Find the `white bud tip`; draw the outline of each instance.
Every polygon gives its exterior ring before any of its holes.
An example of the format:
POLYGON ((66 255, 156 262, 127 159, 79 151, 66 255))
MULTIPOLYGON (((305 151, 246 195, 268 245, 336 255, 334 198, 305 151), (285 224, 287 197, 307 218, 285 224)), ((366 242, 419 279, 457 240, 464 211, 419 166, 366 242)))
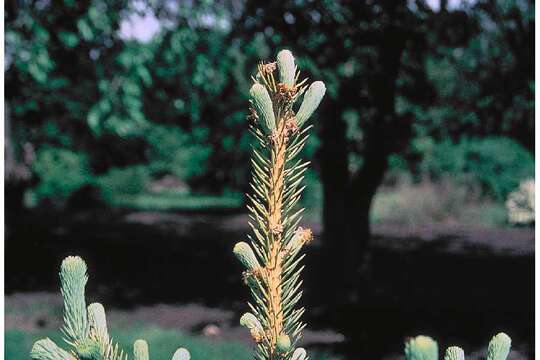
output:
POLYGON ((262 326, 257 318, 253 314, 248 312, 248 313, 243 314, 240 319, 240 325, 245 327, 249 329, 253 329, 262 330, 262 326))
POLYGON ((62 261, 61 268, 61 272, 86 272, 87 268, 87 266, 84 260, 78 256, 69 256, 62 261))
POLYGON ((488 346, 488 353, 487 360, 505 360, 510 352, 511 344, 511 338, 506 334, 501 332, 494 336, 491 340, 488 346))
POLYGON ((292 360, 305 360, 307 356, 306 350, 303 348, 297 348, 293 353, 291 359, 292 360))
POLYGON ((407 341, 405 347, 405 356, 407 360, 423 359, 426 360, 438 360, 438 347, 437 342, 430 337, 421 335, 407 341))
POLYGON ((172 360, 190 360, 191 358, 190 354, 188 350, 184 348, 180 348, 178 349, 177 349, 173 356, 172 360))
POLYGON ((290 87, 294 86, 296 71, 295 61, 292 53, 288 50, 283 50, 278 53, 277 58, 277 64, 280 76, 280 82, 290 87))
POLYGON ((456 346, 452 346, 447 349, 445 355, 444 360, 463 360, 465 359, 465 355, 463 349, 460 349, 462 348, 456 346))
POLYGON ((134 359, 137 360, 149 360, 149 354, 148 345, 146 341, 141 339, 139 339, 135 341, 134 346, 134 359))

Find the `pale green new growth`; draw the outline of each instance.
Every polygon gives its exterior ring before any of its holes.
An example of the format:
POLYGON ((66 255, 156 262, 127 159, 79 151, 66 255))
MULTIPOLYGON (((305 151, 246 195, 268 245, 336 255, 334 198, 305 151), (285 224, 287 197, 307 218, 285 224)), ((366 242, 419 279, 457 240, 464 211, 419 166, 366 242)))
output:
MULTIPOLYGON (((63 331, 66 337, 65 342, 71 347, 70 351, 63 350, 48 338, 37 341, 33 346, 30 354, 32 359, 37 360, 127 360, 127 355, 115 344, 110 339, 108 331, 105 311, 102 305, 98 303, 93 303, 86 308, 85 291, 85 286, 88 280, 86 263, 79 257, 70 256, 62 262, 60 274, 62 292, 64 303, 64 322, 63 331)), ((143 340, 137 340, 134 345, 134 360, 149 360, 148 344, 143 340)), ((173 360, 189 360, 189 351, 180 347, 175 354, 173 360)))
POLYGON ((296 121, 298 126, 302 126, 312 115, 319 105, 325 93, 326 89, 325 84, 321 81, 316 81, 310 86, 306 92, 302 103, 296 115, 296 121))
POLYGON ((269 94, 266 88, 262 85, 257 83, 252 86, 250 92, 252 103, 260 120, 262 120, 265 125, 265 131, 269 133, 275 130, 276 124, 274 112, 271 99, 269 94))
POLYGON ((70 256, 63 261, 61 265, 60 275, 61 285, 61 292, 64 299, 64 326, 62 330, 66 337, 66 341, 74 345, 83 340, 88 336, 89 328, 85 298, 85 287, 88 279, 86 263, 79 257, 70 256))
POLYGON ((249 313, 245 313, 240 319, 240 325, 245 327, 249 329, 250 330, 254 330, 258 331, 262 333, 263 332, 263 328, 259 320, 253 314, 249 313))
POLYGON ((31 358, 37 360, 75 360, 76 358, 66 351, 57 346, 51 339, 48 338, 37 341, 33 346, 31 352, 31 358))
POLYGON ((294 254, 299 251, 304 244, 311 241, 312 235, 311 230, 300 227, 294 232, 294 234, 285 247, 287 254, 294 254))
POLYGON ((487 360, 505 360, 509 354, 511 345, 511 340, 509 336, 501 332, 494 336, 491 340, 488 346, 488 351, 487 360))
POLYGON ((445 355, 444 360, 464 360, 465 358, 464 352, 461 348, 456 346, 452 346, 447 349, 445 355))
POLYGON ((285 353, 290 350, 291 344, 290 338, 286 335, 285 334, 281 334, 277 339, 276 346, 278 353, 285 353))
POLYGON ((295 61, 291 51, 287 50, 283 50, 278 53, 277 58, 277 64, 279 75, 280 82, 288 86, 289 87, 293 87, 295 82, 296 70, 295 61))
POLYGON ((175 353, 172 359, 173 360, 190 360, 191 357, 189 351, 184 348, 179 348, 175 353))
POLYGON ((405 356, 407 360, 438 360, 438 344, 430 337, 421 335, 414 338, 409 339, 406 343, 405 348, 405 356))
POLYGON ((308 359, 306 351, 304 348, 297 348, 293 353, 291 357, 291 360, 306 360, 308 359))
POLYGON ((88 306, 88 317, 90 325, 90 331, 93 339, 95 339, 99 345, 101 353, 105 354, 109 348, 110 342, 107 325, 105 310, 103 306, 99 303, 93 303, 88 306))
POLYGON ((252 270, 257 268, 260 266, 258 261, 249 244, 243 242, 239 242, 233 247, 233 252, 237 258, 248 270, 252 270))
POLYGON ((134 360, 149 360, 149 353, 148 346, 147 342, 141 339, 139 339, 135 341, 134 346, 134 360))
MULTIPOLYGON (((437 343, 429 337, 425 336, 418 336, 408 340, 405 347, 405 356, 407 360, 438 360, 438 350, 437 343)), ((511 342, 510 337, 503 333, 499 333, 492 338, 488 346, 488 351, 487 360, 506 360, 510 350, 511 342)), ((445 353, 444 360, 465 360, 464 350, 461 347, 453 346, 447 349, 445 353)))

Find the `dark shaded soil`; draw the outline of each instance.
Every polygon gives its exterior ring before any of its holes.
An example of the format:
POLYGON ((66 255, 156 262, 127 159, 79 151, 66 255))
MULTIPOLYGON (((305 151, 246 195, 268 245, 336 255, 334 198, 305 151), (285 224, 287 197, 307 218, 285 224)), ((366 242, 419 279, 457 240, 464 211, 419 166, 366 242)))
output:
MULTIPOLYGON (((180 331, 187 334, 209 338, 220 341, 241 341, 249 347, 253 346, 253 341, 248 331, 239 325, 238 316, 232 310, 205 306, 188 302, 187 304, 158 304, 137 306, 129 309, 118 308, 107 306, 107 321, 108 327, 112 334, 118 331, 136 328, 141 326, 180 331)), ((18 330, 30 333, 43 330, 56 331, 62 327, 62 298, 59 292, 26 292, 13 294, 5 296, 5 330, 18 330)), ((326 345, 334 345, 344 341, 344 336, 331 330, 319 330, 305 329, 301 341, 301 346, 308 347, 326 345)), ((20 349, 20 351, 29 351, 29 349, 20 349)), ((89 297, 89 301, 95 300, 89 297)))
MULTIPOLYGON (((320 264, 317 242, 308 251, 304 303, 308 308, 306 319, 312 329, 332 329, 346 336, 346 342, 320 345, 351 359, 361 358, 372 359, 391 358, 402 351, 404 337, 424 333, 441 340, 440 347, 458 343, 467 349, 476 350, 486 346, 492 334, 504 330, 513 338, 514 344, 526 358, 534 358, 534 231, 530 229, 486 229, 451 226, 429 226, 411 229, 387 225, 376 226, 368 263, 359 276, 360 293, 348 303, 330 308, 316 298, 318 280, 310 270, 332 264, 320 264)), ((88 262, 91 279, 88 287, 89 297, 113 307, 129 310, 136 305, 163 303, 194 303, 231 310, 236 316, 246 309, 244 303, 248 296, 240 281, 240 269, 230 250, 236 241, 244 239, 247 229, 245 216, 237 214, 171 214, 167 213, 94 211, 74 214, 54 213, 33 213, 9 217, 6 227, 6 292, 37 291, 58 291, 57 269, 63 257, 74 254, 80 255, 88 262)), ((321 230, 314 225, 315 233, 321 230)))

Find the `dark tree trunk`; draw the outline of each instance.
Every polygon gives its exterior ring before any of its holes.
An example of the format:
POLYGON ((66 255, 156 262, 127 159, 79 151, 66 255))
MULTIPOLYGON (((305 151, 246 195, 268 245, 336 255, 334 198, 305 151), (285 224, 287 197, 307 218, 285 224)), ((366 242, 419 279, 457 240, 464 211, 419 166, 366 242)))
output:
POLYGON ((324 186, 324 244, 323 248, 324 268, 325 291, 333 302, 342 300, 341 295, 346 295, 350 290, 354 290, 359 278, 359 269, 367 251, 371 234, 369 216, 373 200, 377 189, 382 182, 388 165, 388 156, 410 140, 410 118, 395 116, 396 84, 401 62, 401 56, 405 47, 405 35, 398 29, 391 25, 384 31, 379 49, 379 66, 370 82, 370 90, 373 98, 376 115, 372 124, 365 129, 365 142, 362 168, 354 174, 349 174, 346 128, 339 111, 347 106, 353 105, 355 100, 340 98, 342 105, 338 105, 331 101, 327 101, 323 115, 324 123, 321 134, 322 144, 322 179, 324 186))
POLYGON ((362 263, 368 249, 369 241, 371 236, 370 219, 370 212, 374 197, 379 186, 382 182, 387 169, 388 159, 388 154, 382 151, 381 147, 377 144, 372 144, 364 156, 364 164, 361 170, 356 173, 351 179, 349 185, 347 208, 347 236, 353 245, 349 250, 354 256, 351 261, 354 261, 358 266, 362 263))
POLYGON ((338 291, 346 286, 343 274, 347 273, 348 262, 344 261, 345 251, 353 246, 350 242, 351 238, 347 236, 347 230, 346 221, 347 217, 346 200, 348 195, 346 190, 349 179, 348 166, 348 154, 346 134, 346 125, 341 116, 342 104, 333 99, 327 98, 321 110, 320 118, 323 119, 320 136, 322 140, 321 155, 321 178, 323 185, 323 224, 324 228, 321 264, 318 268, 320 280, 325 283, 320 288, 325 290, 320 295, 322 300, 327 303, 336 299, 338 291))
POLYGON ((374 197, 378 188, 382 182, 387 169, 389 156, 409 141, 411 133, 411 122, 409 118, 402 116, 397 116, 395 109, 396 93, 396 84, 401 64, 401 57, 405 47, 406 37, 400 29, 390 25, 384 33, 379 50, 379 61, 380 67, 370 81, 370 90, 372 94, 376 111, 375 121, 365 131, 365 145, 363 155, 363 165, 361 169, 351 176, 348 189, 347 218, 349 243, 356 244, 348 250, 354 255, 353 261, 358 264, 362 262, 367 251, 371 234, 369 216, 374 197))

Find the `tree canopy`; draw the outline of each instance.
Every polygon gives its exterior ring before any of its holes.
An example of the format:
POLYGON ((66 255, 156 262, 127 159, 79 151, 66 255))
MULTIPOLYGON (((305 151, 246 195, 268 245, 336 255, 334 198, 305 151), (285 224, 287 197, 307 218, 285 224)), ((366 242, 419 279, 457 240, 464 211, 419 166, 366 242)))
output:
POLYGON ((356 264, 369 239, 369 213, 374 196, 387 171, 397 168, 416 176, 442 177, 446 174, 465 173, 479 183, 485 195, 503 199, 524 176, 531 175, 534 140, 534 2, 525 0, 478 0, 450 9, 444 1, 437 11, 422 1, 308 1, 250 2, 239 1, 203 2, 71 0, 57 1, 6 1, 6 85, 8 150, 7 179, 19 165, 28 169, 21 192, 30 192, 34 202, 65 200, 83 186, 101 187, 102 192, 142 191, 125 187, 126 181, 144 187, 145 182, 172 174, 194 191, 205 193, 242 192, 247 188, 249 136, 246 127, 246 102, 255 62, 269 58, 283 47, 292 49, 305 76, 324 80, 329 91, 314 122, 317 134, 305 148, 315 156, 315 167, 323 187, 325 231, 334 239, 326 242, 331 257, 344 250, 352 258, 342 264, 356 264), (121 36, 120 26, 134 14, 152 14, 160 23, 159 31, 146 42, 121 36), (476 166, 480 158, 485 167, 476 166))

